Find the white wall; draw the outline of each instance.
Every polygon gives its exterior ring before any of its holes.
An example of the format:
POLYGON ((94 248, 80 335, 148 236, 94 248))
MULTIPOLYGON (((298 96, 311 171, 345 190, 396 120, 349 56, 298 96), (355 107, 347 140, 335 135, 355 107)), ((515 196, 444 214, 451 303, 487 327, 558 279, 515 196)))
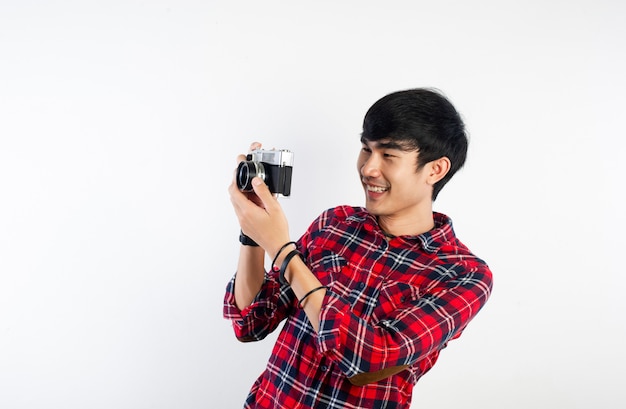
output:
POLYGON ((494 295, 463 336, 443 352, 439 363, 415 388, 414 408, 623 408, 626 329, 623 262, 625 148, 623 110, 626 105, 625 4, 614 0, 535 1, 274 1, 0 1, 0 408, 238 408, 269 355, 273 338, 257 344, 238 344, 221 313, 223 290, 235 268, 238 228, 226 191, 236 158, 254 140, 295 151, 294 196, 282 201, 295 239, 320 211, 336 204, 362 204, 354 163, 363 113, 376 99, 391 91, 418 86, 436 86, 448 95, 465 117, 471 136, 468 164, 443 191, 434 207, 453 216, 459 237, 490 264, 495 275, 494 295))

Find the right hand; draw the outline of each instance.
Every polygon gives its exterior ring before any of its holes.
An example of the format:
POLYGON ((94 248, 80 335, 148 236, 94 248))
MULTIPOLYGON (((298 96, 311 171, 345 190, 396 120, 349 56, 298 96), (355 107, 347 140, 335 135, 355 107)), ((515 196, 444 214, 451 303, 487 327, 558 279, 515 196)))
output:
MULTIPOLYGON (((236 183, 236 170, 232 182, 229 188, 230 198, 242 231, 256 242, 270 254, 275 254, 279 247, 289 241, 289 232, 287 220, 276 195, 272 194, 266 184, 258 177, 253 178, 252 183, 254 187, 254 192, 241 192, 236 183)), ((256 142, 251 144, 250 150, 262 148, 260 143, 256 142)), ((245 159, 245 155, 238 155, 238 163, 245 159)))

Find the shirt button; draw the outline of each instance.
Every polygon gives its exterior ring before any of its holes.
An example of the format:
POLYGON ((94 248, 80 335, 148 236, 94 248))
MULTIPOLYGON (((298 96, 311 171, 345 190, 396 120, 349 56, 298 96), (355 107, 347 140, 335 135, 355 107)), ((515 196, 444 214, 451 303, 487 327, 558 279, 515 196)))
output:
POLYGON ((329 368, 325 365, 323 365, 319 368, 324 372, 326 372, 328 369, 329 368))
POLYGON ((361 284, 360 282, 358 286, 360 290, 361 289, 365 288, 365 283, 361 282, 361 284))

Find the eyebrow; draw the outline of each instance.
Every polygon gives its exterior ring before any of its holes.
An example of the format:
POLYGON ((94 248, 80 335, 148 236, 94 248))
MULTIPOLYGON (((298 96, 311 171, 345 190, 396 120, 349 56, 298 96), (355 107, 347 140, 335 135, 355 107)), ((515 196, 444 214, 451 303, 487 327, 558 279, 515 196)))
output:
POLYGON ((362 136, 361 139, 361 143, 366 144, 364 145, 374 144, 376 148, 383 149, 389 149, 398 150, 406 152, 411 150, 407 145, 396 141, 390 140, 375 141, 371 141, 362 136))

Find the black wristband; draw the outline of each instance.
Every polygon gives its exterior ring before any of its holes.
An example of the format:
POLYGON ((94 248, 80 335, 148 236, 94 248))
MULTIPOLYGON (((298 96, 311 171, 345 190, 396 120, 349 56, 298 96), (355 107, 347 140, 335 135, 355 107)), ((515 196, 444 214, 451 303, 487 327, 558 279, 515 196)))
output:
POLYGON ((294 241, 290 241, 286 243, 278 250, 271 264, 272 268, 276 265, 276 262, 278 258, 282 251, 292 244, 297 246, 297 243, 294 241))
POLYGON ((242 245, 249 246, 257 247, 259 246, 256 242, 246 235, 241 231, 239 236, 239 240, 242 245))
POLYGON ((302 254, 297 250, 292 250, 284 259, 279 271, 279 279, 282 283, 287 284, 289 284, 285 277, 286 268, 293 257, 297 255, 301 257, 302 259, 302 254))

